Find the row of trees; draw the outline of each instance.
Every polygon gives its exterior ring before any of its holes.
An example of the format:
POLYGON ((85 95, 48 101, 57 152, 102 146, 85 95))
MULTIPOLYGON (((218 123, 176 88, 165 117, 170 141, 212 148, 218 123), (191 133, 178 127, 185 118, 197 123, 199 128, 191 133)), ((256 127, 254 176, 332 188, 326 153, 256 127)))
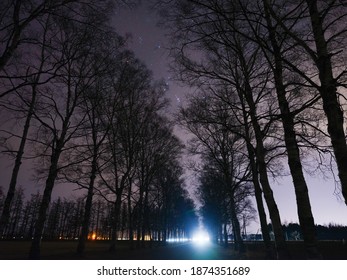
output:
MULTIPOLYGON (((138 246, 143 245, 145 240, 153 240, 165 242, 167 238, 177 238, 188 237, 193 228, 191 228, 196 222, 193 205, 185 198, 185 194, 176 189, 172 190, 171 203, 172 207, 166 207, 164 212, 164 207, 153 206, 148 209, 150 217, 149 221, 148 230, 143 240, 141 234, 137 239, 137 233, 133 234, 134 239, 130 240, 131 228, 137 229, 142 227, 142 222, 136 206, 128 212, 129 208, 126 201, 123 201, 119 217, 119 225, 117 229, 117 239, 123 239, 132 241, 131 246, 135 246, 135 239, 138 246)), ((42 237, 45 240, 78 240, 81 235, 83 226, 83 218, 85 214, 85 196, 72 199, 62 198, 54 199, 50 204, 42 237)), ((11 217, 2 234, 2 239, 10 240, 14 239, 19 240, 32 240, 42 197, 40 193, 32 194, 30 199, 26 199, 22 187, 16 190, 13 203, 11 205, 11 217)), ((100 197, 93 200, 90 216, 88 236, 88 240, 111 240, 114 226, 114 206, 113 202, 108 202, 104 199, 100 197)), ((1 189, 0 196, 0 211, 2 209, 5 198, 4 192, 1 189)), ((153 200, 150 204, 156 204, 158 201, 153 200)))
POLYGON ((192 153, 203 155, 200 181, 205 219, 214 214, 220 219, 210 219, 218 229, 227 223, 232 225, 236 242, 241 252, 243 247, 240 237, 240 217, 237 210, 241 205, 238 198, 246 204, 248 195, 254 193, 262 231, 268 254, 272 254, 265 205, 268 211, 275 236, 276 254, 278 258, 289 258, 279 212, 270 183, 270 177, 283 176, 283 164, 286 159, 293 182, 300 225, 309 258, 320 258, 306 180, 304 176, 304 166, 314 174, 330 174, 336 168, 338 172, 338 183, 343 197, 347 202, 347 147, 345 133, 344 113, 345 99, 343 94, 346 86, 346 49, 347 28, 346 24, 347 8, 344 1, 333 0, 325 1, 241 0, 235 1, 213 0, 193 1, 156 1, 160 7, 164 25, 171 35, 170 50, 174 59, 173 68, 177 79, 190 86, 197 88, 195 97, 188 98, 188 105, 179 112, 178 121, 195 136, 191 147, 192 153), (228 214, 219 215, 218 210, 228 214))
MULTIPOLYGON (((347 227, 340 225, 330 224, 328 225, 316 225, 316 229, 317 239, 320 240, 346 240, 347 236, 347 227)), ((302 240, 302 235, 300 227, 300 225, 296 223, 291 223, 283 225, 283 229, 285 233, 287 240, 302 240)))
POLYGON ((126 228, 128 238, 142 240, 155 233, 159 239, 164 240, 175 230, 187 235, 188 230, 187 221, 196 221, 192 201, 187 198, 181 178, 183 171, 179 164, 182 145, 172 132, 173 126, 163 113, 168 104, 165 98, 166 86, 160 81, 154 82, 148 69, 125 48, 126 40, 118 35, 109 24, 109 19, 115 3, 111 1, 16 1, 12 0, 1 7, 1 47, 0 80, 1 84, 0 103, 2 116, 1 137, 2 151, 14 164, 11 180, 1 211, 0 234, 6 236, 19 235, 33 238, 29 258, 40 258, 40 244, 43 237, 53 238, 78 235, 79 242, 77 252, 82 254, 91 231, 95 229, 95 210, 107 216, 109 228, 102 235, 107 235, 113 241, 110 249, 115 250, 115 242, 126 228), (27 206, 23 204, 23 209, 15 207, 17 184, 21 163, 25 160, 30 160, 36 180, 45 186, 41 197, 35 196, 28 202, 32 218, 28 220, 25 216, 27 206), (58 200, 51 204, 53 189, 60 182, 79 186, 85 193, 85 199, 71 202, 58 200), (96 195, 102 202, 102 212, 95 200, 96 195), (67 211, 73 211, 74 215, 66 217, 67 211), (22 224, 30 220, 30 226, 22 224), (20 233, 21 226, 25 232, 20 233))

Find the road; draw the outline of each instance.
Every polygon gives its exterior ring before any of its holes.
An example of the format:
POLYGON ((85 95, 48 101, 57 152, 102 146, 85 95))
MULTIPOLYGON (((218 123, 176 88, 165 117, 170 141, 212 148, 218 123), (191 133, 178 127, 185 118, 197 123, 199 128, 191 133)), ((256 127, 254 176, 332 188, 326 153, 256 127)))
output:
MULTIPOLYGON (((212 260, 235 259, 235 255, 231 247, 227 248, 211 243, 203 245, 191 242, 179 243, 169 243, 165 246, 154 243, 151 249, 148 242, 145 248, 129 249, 128 243, 121 243, 116 247, 116 251, 112 252, 109 251, 110 242, 90 242, 87 244, 85 254, 82 256, 76 254, 77 242, 63 241, 43 241, 41 251, 41 259, 45 260, 69 260, 78 259, 110 260, 114 259, 123 260, 212 260)), ((30 242, 24 241, 0 241, 0 259, 27 259, 30 246, 30 242)))
POLYGON ((138 250, 131 250, 123 253, 117 257, 117 253, 115 254, 117 259, 123 259, 156 260, 219 260, 228 259, 232 258, 231 253, 232 249, 226 249, 218 245, 210 243, 208 244, 196 244, 192 242, 185 243, 181 243, 171 244, 167 246, 158 247, 142 249, 138 250))

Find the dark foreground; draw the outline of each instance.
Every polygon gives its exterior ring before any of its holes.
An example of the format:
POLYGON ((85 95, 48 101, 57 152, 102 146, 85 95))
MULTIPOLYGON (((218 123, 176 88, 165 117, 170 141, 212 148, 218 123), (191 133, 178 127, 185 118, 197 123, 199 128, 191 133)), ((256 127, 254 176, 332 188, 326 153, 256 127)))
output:
MULTIPOLYGON (((41 259, 46 260, 74 260, 78 259, 93 260, 109 260, 113 259, 126 260, 199 260, 203 259, 210 260, 217 260, 240 259, 240 256, 234 251, 232 245, 227 248, 218 245, 212 244, 205 246, 190 243, 170 244, 164 245, 157 243, 151 244, 147 243, 145 248, 130 249, 128 241, 118 241, 115 253, 108 250, 110 243, 105 241, 92 241, 87 244, 86 252, 82 258, 75 253, 77 242, 71 241, 42 241, 41 259)), ((0 259, 5 260, 23 260, 27 259, 30 246, 30 242, 26 241, 0 241, 0 259)), ((321 241, 319 245, 323 259, 332 260, 347 260, 347 245, 341 242, 327 241, 321 241)), ((265 251, 262 243, 246 243, 246 252, 241 258, 250 260, 265 259, 265 251)), ((306 259, 304 247, 302 242, 287 242, 292 258, 298 260, 306 259)))

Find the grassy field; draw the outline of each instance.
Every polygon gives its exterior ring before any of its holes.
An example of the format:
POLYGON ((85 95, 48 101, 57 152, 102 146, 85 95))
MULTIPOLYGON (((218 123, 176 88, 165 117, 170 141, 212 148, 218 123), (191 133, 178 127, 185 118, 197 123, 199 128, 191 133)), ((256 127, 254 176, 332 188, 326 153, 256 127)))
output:
MULTIPOLYGON (((118 241, 115 253, 108 250, 110 243, 105 241, 91 241, 87 243, 86 251, 83 257, 78 256, 75 252, 78 243, 74 241, 43 241, 41 248, 41 259, 52 260, 72 260, 77 259, 108 260, 114 259, 135 260, 184 259, 237 259, 239 258, 231 246, 227 248, 211 244, 209 246, 199 248, 189 243, 183 244, 167 244, 165 247, 158 243, 154 243, 150 246, 146 244, 147 248, 130 249, 128 241, 118 241)), ((0 259, 5 260, 23 260, 27 259, 30 246, 30 241, 0 241, 0 259)), ((327 260, 347 260, 347 245, 341 242, 336 241, 320 241, 319 248, 323 258, 327 260)), ((260 259, 265 259, 265 251, 262 243, 246 243, 246 252, 243 259, 255 260, 260 259)), ((304 247, 302 242, 288 242, 288 246, 292 259, 302 260, 306 258, 304 247)))

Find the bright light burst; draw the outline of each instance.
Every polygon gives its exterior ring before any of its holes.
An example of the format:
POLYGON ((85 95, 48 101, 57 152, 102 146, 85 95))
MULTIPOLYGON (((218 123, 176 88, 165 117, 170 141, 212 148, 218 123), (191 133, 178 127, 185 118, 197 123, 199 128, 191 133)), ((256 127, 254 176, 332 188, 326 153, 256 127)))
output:
POLYGON ((195 243, 201 245, 205 245, 209 243, 210 242, 210 238, 208 233, 207 231, 203 229, 200 229, 194 233, 192 240, 195 243))

